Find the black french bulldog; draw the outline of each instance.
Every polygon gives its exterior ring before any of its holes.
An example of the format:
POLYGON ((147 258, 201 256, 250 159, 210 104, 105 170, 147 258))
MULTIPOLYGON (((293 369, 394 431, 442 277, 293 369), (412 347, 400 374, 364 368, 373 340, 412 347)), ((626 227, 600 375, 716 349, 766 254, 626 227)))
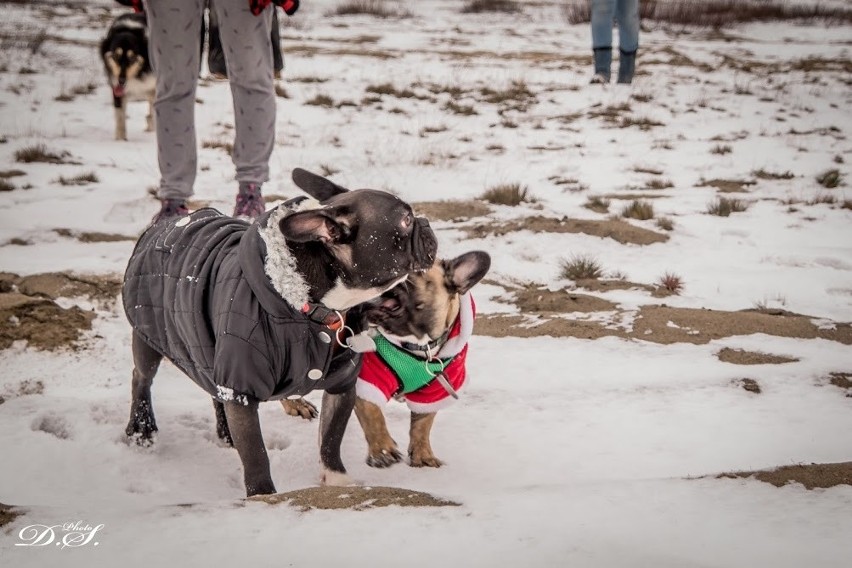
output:
POLYGON ((348 484, 339 448, 355 402, 355 384, 362 356, 345 347, 345 310, 378 296, 406 278, 409 273, 429 268, 434 261, 438 244, 426 218, 416 217, 408 204, 387 192, 368 189, 350 191, 308 171, 295 169, 292 181, 319 202, 295 199, 268 212, 251 225, 207 208, 178 219, 164 220, 148 228, 137 243, 126 272, 123 287, 124 309, 133 328, 132 347, 134 361, 131 414, 126 434, 141 444, 148 444, 157 430, 151 403, 151 385, 161 359, 166 357, 215 398, 218 435, 236 447, 243 465, 247 495, 275 493, 258 417, 258 402, 302 395, 316 389, 324 390, 320 423, 320 452, 324 484, 348 484))

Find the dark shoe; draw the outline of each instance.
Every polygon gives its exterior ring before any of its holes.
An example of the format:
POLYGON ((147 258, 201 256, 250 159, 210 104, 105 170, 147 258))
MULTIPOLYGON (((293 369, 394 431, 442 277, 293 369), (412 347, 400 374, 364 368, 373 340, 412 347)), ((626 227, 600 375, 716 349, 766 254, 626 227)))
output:
POLYGON ((187 215, 189 212, 184 200, 178 199, 161 199, 161 209, 152 219, 152 225, 163 220, 175 217, 179 217, 187 215))
POLYGON ((265 212, 265 206, 261 192, 261 185, 256 183, 246 183, 244 182, 240 184, 233 216, 249 220, 257 217, 265 212))
POLYGON ((595 74, 590 81, 590 84, 605 84, 609 83, 610 79, 601 74, 595 74))
POLYGON ((635 65, 636 51, 628 52, 620 51, 619 62, 619 68, 617 82, 621 84, 630 84, 633 78, 635 69, 635 65))
POLYGON ((594 59, 594 76, 591 82, 592 84, 603 83, 609 83, 611 78, 612 48, 610 47, 602 47, 593 49, 594 59))

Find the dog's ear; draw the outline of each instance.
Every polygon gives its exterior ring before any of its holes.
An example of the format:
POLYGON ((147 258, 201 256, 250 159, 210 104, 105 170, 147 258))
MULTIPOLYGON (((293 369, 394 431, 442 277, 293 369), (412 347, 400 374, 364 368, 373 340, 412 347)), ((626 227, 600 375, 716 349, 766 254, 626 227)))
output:
POLYGON ((443 261, 444 268, 447 281, 448 289, 460 294, 464 294, 483 278, 490 268, 491 260, 489 253, 481 251, 470 251, 450 260, 443 261))
POLYGON ((350 191, 323 177, 300 168, 295 168, 292 173, 292 179, 297 186, 314 198, 320 202, 322 202, 336 195, 350 191))
POLYGON ((319 241, 325 243, 335 242, 341 237, 345 228, 332 218, 323 210, 309 210, 288 215, 279 222, 279 228, 286 239, 296 242, 302 242, 319 241))

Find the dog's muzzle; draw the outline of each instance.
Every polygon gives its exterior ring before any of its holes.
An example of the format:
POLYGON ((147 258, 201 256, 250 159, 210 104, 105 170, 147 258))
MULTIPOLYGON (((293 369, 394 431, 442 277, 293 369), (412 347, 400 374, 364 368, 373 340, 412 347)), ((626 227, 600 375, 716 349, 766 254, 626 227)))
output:
POLYGON ((412 233, 412 247, 413 257, 412 270, 424 270, 430 268, 433 264, 437 256, 437 239, 426 218, 420 217, 416 217, 414 227, 412 233))

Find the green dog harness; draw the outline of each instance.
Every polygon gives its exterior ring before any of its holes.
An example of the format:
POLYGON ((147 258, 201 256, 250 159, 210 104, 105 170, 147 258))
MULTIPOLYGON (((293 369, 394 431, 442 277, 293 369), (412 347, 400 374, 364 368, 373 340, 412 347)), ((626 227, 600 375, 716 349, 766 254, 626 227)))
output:
POLYGON ((377 335, 374 339, 377 353, 382 360, 394 373, 402 384, 400 393, 407 394, 419 390, 434 380, 437 375, 443 371, 453 358, 431 361, 426 361, 414 356, 398 347, 381 335, 377 335))

